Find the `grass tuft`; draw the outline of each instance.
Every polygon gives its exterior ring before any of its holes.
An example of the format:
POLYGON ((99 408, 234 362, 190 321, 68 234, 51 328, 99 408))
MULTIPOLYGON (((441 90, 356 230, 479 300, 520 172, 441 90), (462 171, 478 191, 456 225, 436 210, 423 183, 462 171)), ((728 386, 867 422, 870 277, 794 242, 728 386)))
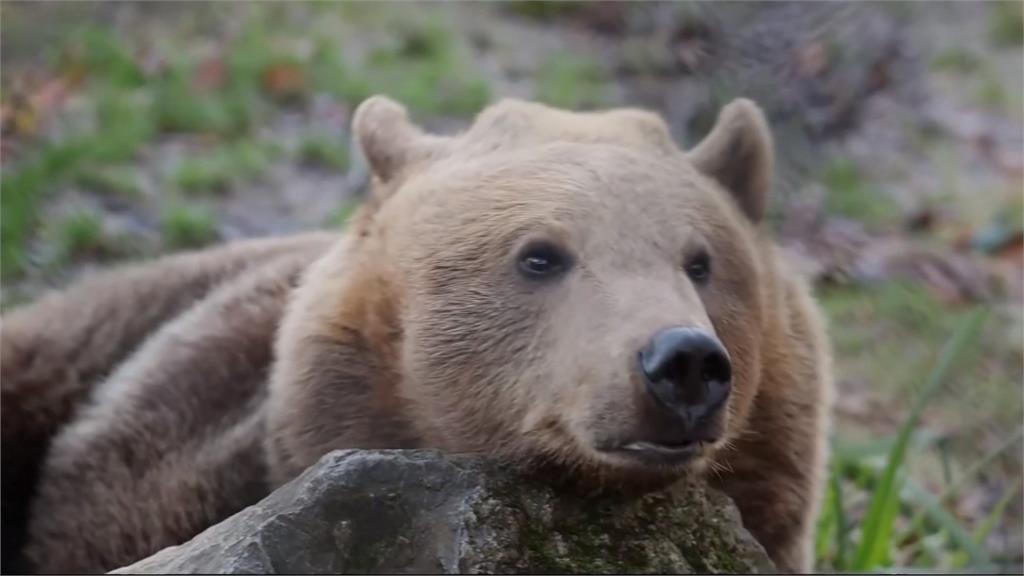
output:
POLYGON ((308 166, 340 172, 345 172, 349 166, 349 154, 348 147, 345 143, 332 140, 320 135, 310 135, 303 140, 299 149, 299 158, 302 163, 308 166))
POLYGON ((77 211, 63 218, 57 225, 55 230, 56 254, 55 260, 60 263, 66 263, 82 257, 93 257, 101 255, 107 251, 106 239, 102 222, 96 215, 85 211, 77 211))
POLYGON ((142 190, 140 186, 137 172, 129 167, 121 165, 108 167, 86 168, 78 172, 75 179, 77 184, 82 187, 102 195, 124 199, 136 199, 142 196, 142 190))
POLYGON ((193 67, 180 65, 158 81, 154 87, 153 115, 160 131, 170 133, 207 133, 230 137, 245 135, 252 129, 256 113, 251 93, 238 89, 202 89, 195 86, 192 79, 196 73, 193 67))
POLYGON ((934 57, 932 61, 932 67, 937 70, 954 72, 962 74, 970 73, 978 67, 981 66, 981 62, 977 55, 966 49, 959 47, 950 47, 941 52, 934 57))
POLYGON ((279 151, 275 146, 247 141, 241 141, 225 146, 219 147, 205 153, 189 157, 180 162, 174 175, 174 182, 184 192, 197 195, 210 194, 218 194, 226 192, 234 185, 248 181, 257 180, 266 174, 270 162, 279 151))
POLYGON ((577 109, 592 108, 603 104, 602 89, 605 74, 596 62, 584 58, 566 55, 555 55, 545 61, 538 72, 534 96, 540 101, 550 105, 564 108, 577 109))
POLYGON ((64 73, 74 76, 84 75, 91 81, 124 89, 136 88, 144 83, 145 76, 136 59, 127 45, 109 29, 96 27, 78 29, 69 40, 66 49, 60 52, 58 66, 64 73))
MULTIPOLYGON (((924 409, 951 376, 978 340, 988 316, 988 310, 980 309, 965 317, 941 349, 928 376, 919 390, 914 403, 893 441, 878 445, 884 448, 884 461, 879 469, 871 463, 872 451, 834 450, 831 476, 818 524, 817 556, 820 563, 828 563, 832 569, 862 571, 878 570, 894 564, 893 553, 897 544, 912 541, 923 543, 924 547, 934 546, 934 540, 927 540, 938 533, 949 539, 950 559, 962 558, 962 565, 983 570, 992 568, 992 561, 980 545, 977 536, 985 528, 984 523, 974 535, 945 509, 942 498, 935 498, 906 478, 905 472, 909 454, 919 451, 916 429, 924 409), (865 512, 854 525, 847 510, 851 505, 844 496, 843 479, 853 481, 869 494, 865 512), (915 519, 906 524, 900 520, 908 507, 915 511, 915 519), (911 534, 897 534, 900 525, 911 527, 911 534)), ((1000 505, 992 513, 1001 515, 1000 505)), ((983 461, 991 462, 994 456, 983 461)))
POLYGON ((994 46, 1013 47, 1024 44, 1024 4, 1018 0, 1004 0, 993 3, 990 18, 990 35, 994 46))
POLYGON ((586 5, 578 2, 543 0, 515 0, 504 3, 505 10, 523 17, 541 21, 548 21, 577 14, 586 5))
POLYGON ((438 20, 407 25, 396 33, 399 42, 374 50, 362 68, 362 82, 374 87, 376 91, 389 94, 421 114, 466 116, 476 112, 490 100, 490 87, 468 57, 459 50, 449 29, 438 20))
POLYGON ((872 189, 854 162, 847 160, 838 160, 829 164, 824 171, 823 180, 827 190, 825 204, 826 210, 830 213, 859 221, 869 226, 876 227, 890 224, 898 218, 898 208, 889 197, 872 189))
POLYGON ((167 248, 176 249, 195 248, 204 246, 214 242, 218 239, 218 235, 216 218, 209 210, 178 205, 169 208, 163 213, 161 221, 162 238, 167 248))

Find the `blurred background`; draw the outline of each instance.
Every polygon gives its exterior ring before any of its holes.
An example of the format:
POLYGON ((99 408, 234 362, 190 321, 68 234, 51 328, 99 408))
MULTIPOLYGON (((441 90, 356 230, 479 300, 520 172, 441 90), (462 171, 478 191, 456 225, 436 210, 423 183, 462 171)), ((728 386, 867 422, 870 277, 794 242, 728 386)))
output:
POLYGON ((233 239, 342 226, 364 189, 366 172, 350 147, 348 125, 353 108, 369 94, 385 93, 407 104, 417 122, 446 133, 464 127, 482 106, 503 96, 523 97, 577 110, 633 104, 662 112, 681 145, 690 146, 706 132, 721 105, 737 95, 754 98, 768 111, 781 163, 768 224, 815 281, 836 351, 837 392, 831 477, 820 517, 816 556, 821 570, 1022 570, 1022 384, 1024 237, 1024 28, 1021 2, 905 3, 522 3, 22 2, 6 0, 0 5, 2 149, 0 304, 7 309, 94 268, 233 239))

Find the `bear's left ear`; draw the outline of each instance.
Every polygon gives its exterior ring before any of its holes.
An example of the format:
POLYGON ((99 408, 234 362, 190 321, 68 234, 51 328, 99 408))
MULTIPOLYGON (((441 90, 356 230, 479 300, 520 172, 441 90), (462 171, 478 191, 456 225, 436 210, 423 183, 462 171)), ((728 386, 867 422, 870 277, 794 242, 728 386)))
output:
POLYGON ((440 149, 447 138, 427 134, 411 122, 404 107, 388 97, 377 95, 369 98, 360 104, 353 115, 353 134, 374 176, 382 182, 388 182, 397 177, 406 167, 415 162, 429 157, 440 149))
POLYGON ((773 148, 770 130, 761 109, 751 100, 741 98, 733 101, 723 108, 709 135, 686 155, 699 171, 711 177, 728 190, 746 216, 755 224, 763 217, 773 174, 773 148))

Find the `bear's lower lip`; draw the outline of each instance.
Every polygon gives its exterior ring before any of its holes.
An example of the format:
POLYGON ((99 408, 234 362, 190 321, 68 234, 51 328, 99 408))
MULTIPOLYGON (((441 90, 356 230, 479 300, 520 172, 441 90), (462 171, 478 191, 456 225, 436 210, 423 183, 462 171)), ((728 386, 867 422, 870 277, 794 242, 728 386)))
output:
POLYGON ((604 451, 652 464, 677 464, 685 462, 691 459, 699 453, 701 443, 697 441, 674 445, 669 445, 643 441, 637 441, 622 445, 604 451))

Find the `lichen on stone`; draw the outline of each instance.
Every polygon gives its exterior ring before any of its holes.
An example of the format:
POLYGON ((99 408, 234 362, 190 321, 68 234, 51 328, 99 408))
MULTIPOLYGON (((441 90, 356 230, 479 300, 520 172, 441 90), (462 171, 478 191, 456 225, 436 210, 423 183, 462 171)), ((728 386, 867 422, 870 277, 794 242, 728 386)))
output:
POLYGON ((615 494, 585 495, 532 478, 526 478, 486 460, 462 456, 447 456, 435 451, 341 451, 326 455, 321 462, 258 504, 205 531, 190 542, 162 551, 121 571, 133 573, 179 572, 432 573, 754 573, 774 571, 766 554, 743 527, 730 499, 688 479, 667 490, 639 495, 615 494))

